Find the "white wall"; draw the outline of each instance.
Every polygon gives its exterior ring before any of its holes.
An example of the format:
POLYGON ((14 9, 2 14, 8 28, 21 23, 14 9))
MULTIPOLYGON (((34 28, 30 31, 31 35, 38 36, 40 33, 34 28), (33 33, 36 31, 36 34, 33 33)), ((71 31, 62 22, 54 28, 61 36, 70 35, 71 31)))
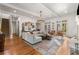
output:
POLYGON ((78 35, 77 34, 77 26, 76 19, 76 15, 71 15, 67 16, 67 18, 68 23, 66 24, 68 24, 67 29, 67 35, 71 37, 74 36, 78 35))
POLYGON ((4 18, 9 19, 10 17, 10 15, 9 14, 1 13, 0 14, 0 18, 4 18))
POLYGON ((9 19, 10 17, 10 15, 3 13, 0 11, 0 32, 1 30, 1 26, 2 18, 4 18, 9 19))
MULTIPOLYGON (((44 21, 47 22, 55 22, 54 26, 55 25, 54 29, 55 27, 55 30, 57 30, 57 26, 56 28, 57 24, 56 21, 60 20, 58 21, 67 20, 67 30, 66 35, 70 37, 78 35, 77 34, 77 27, 76 18, 76 14, 73 14, 65 16, 62 17, 54 18, 46 20, 44 21)), ((24 22, 28 22, 29 21, 35 23, 36 23, 37 20, 29 17, 21 17, 17 20, 19 20, 19 36, 21 36, 22 26, 23 21, 24 22)), ((62 23, 62 22, 61 21, 61 23, 62 23)), ((52 26, 51 27, 52 29, 52 26)))
MULTIPOLYGON (((56 18, 52 18, 45 21, 48 22, 54 22, 55 23, 55 27, 54 27, 56 31, 57 27, 56 28, 57 25, 56 21, 68 20, 67 21, 67 30, 66 35, 70 37, 77 35, 77 27, 76 18, 76 14, 71 14, 69 15, 56 18)), ((62 23, 62 22, 61 21, 61 23, 62 23)))
MULTIPOLYGON (((9 24, 10 28, 10 34, 13 35, 11 34, 15 33, 15 28, 14 30, 15 26, 15 25, 12 24, 12 20, 14 20, 12 16, 12 15, 2 12, 0 12, 0 18, 4 18, 9 19, 10 23, 9 22, 10 26, 9 24)), ((1 26, 1 22, 0 24, 1 26)))
MULTIPOLYGON (((47 19, 44 21, 49 22, 50 21, 51 22, 55 22, 55 31, 56 29, 56 21, 57 21, 60 20, 58 21, 67 20, 67 34, 66 32, 67 36, 71 36, 70 37, 77 35, 77 25, 75 19, 76 21, 76 14, 72 14, 70 15, 64 16, 56 18, 47 19)), ((25 22, 29 21, 35 23, 36 23, 36 19, 35 18, 27 17, 22 17, 24 16, 18 18, 19 24, 19 36, 21 36, 22 27, 22 23, 25 22)), ((9 19, 10 15, 9 14, 1 13, 0 12, 0 16, 1 18, 5 18, 9 19)))
MULTIPOLYGON (((21 36, 22 27, 22 23, 25 22, 31 21, 30 22, 36 23, 36 20, 32 17, 27 17, 19 16, 18 20, 15 22, 17 22, 16 25, 17 25, 16 28, 17 30, 18 28, 18 23, 19 21, 19 36, 21 36)), ((4 12, 0 12, 0 18, 12 19, 11 15, 4 12)), ((12 28, 11 26, 12 30, 11 28, 12 33, 15 33, 16 32, 14 28, 16 26, 14 25, 12 23, 12 28)), ((18 31, 17 32, 18 34, 18 31)))

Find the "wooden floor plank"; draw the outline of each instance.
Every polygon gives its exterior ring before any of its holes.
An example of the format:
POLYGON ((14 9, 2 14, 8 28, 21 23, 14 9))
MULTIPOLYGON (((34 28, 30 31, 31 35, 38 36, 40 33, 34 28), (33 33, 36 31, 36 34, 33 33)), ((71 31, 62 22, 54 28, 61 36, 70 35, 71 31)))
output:
MULTIPOLYGON (((20 38, 15 36, 14 35, 13 39, 7 38, 5 40, 4 53, 4 55, 40 55, 42 53, 40 53, 31 47, 31 46, 24 42, 25 41, 20 38)), ((1 53, 0 52, 0 54, 1 54, 1 53)))
MULTIPOLYGON (((4 51, 4 55, 41 55, 41 53, 40 53, 33 48, 33 47, 26 43, 25 42, 24 40, 16 36, 14 36, 13 39, 7 38, 5 40, 4 51)), ((64 38, 65 41, 64 42, 60 47, 57 52, 56 54, 59 55, 67 55, 68 54, 69 56, 70 51, 67 45, 69 45, 68 42, 69 39, 68 38, 64 38)), ((3 52, 0 53, 1 54, 3 54, 3 52)))

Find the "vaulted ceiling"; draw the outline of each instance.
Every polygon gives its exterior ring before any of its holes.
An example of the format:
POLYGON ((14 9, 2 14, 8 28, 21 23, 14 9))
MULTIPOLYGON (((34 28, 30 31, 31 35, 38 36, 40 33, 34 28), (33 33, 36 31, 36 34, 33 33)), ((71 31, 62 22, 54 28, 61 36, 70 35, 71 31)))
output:
POLYGON ((42 11, 42 17, 46 17, 44 18, 49 17, 59 17, 65 15, 76 13, 77 13, 78 4, 76 3, 2 3, 4 4, 0 4, 0 9, 8 12, 13 13, 15 12, 15 14, 18 14, 26 16, 31 16, 29 17, 34 16, 38 16, 39 18, 40 14, 40 11, 42 11))

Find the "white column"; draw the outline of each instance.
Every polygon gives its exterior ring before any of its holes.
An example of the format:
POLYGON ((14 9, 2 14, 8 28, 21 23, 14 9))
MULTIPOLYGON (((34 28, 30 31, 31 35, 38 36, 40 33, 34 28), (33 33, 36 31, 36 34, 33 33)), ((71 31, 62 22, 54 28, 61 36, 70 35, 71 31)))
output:
POLYGON ((13 17, 11 15, 10 17, 10 22, 9 20, 10 28, 10 38, 13 38, 13 30, 12 21, 13 17))

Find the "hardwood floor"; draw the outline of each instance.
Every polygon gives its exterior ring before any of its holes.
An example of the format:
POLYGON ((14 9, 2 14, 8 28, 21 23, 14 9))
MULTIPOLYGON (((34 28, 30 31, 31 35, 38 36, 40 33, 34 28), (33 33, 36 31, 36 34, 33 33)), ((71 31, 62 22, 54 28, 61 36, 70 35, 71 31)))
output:
MULTIPOLYGON (((7 38, 5 39, 4 52, 5 53, 1 52, 0 53, 2 55, 41 55, 41 53, 40 53, 33 48, 31 46, 24 42, 25 41, 20 38, 16 36, 15 35, 13 39, 7 38)), ((69 39, 65 37, 64 39, 65 39, 64 43, 61 45, 56 54, 59 55, 69 55, 70 51, 68 47, 68 41, 69 39)))
MULTIPOLYGON (((15 36, 14 37, 13 39, 7 38, 5 40, 4 50, 4 55, 40 55, 42 53, 40 53, 34 49, 26 43, 25 43, 23 39, 22 41, 22 39, 15 36)), ((0 54, 3 54, 3 52, 1 53, 0 54)))

